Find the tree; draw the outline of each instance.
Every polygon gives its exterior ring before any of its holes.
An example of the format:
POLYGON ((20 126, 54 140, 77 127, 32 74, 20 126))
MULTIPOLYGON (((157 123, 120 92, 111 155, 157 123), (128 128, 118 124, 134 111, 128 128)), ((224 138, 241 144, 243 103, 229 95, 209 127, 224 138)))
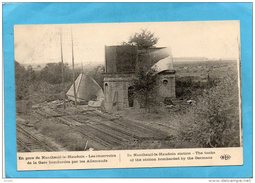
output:
MULTIPOLYGON (((142 50, 143 49, 147 49, 154 46, 158 42, 159 38, 157 37, 155 37, 154 33, 151 32, 146 29, 142 29, 141 31, 142 32, 136 33, 130 37, 128 43, 134 45, 135 45, 139 48, 138 49, 142 50)), ((122 44, 126 44, 125 42, 122 44)))
MULTIPOLYGON (((62 71, 62 63, 60 62, 58 63, 49 63, 41 70, 40 74, 40 78, 45 81, 51 84, 60 84, 62 81, 61 77, 62 71)), ((64 80, 66 81, 70 81, 71 79, 71 71, 66 63, 65 65, 64 63, 64 80)))
POLYGON ((31 65, 30 64, 27 68, 27 75, 28 75, 27 77, 31 83, 33 81, 36 79, 36 74, 31 65))
POLYGON ((16 99, 19 100, 25 99, 25 98, 28 94, 28 87, 29 85, 27 76, 27 72, 24 66, 23 66, 16 61, 15 62, 15 79, 16 85, 15 83, 16 91, 16 99))
POLYGON ((142 70, 138 72, 137 72, 136 76, 134 80, 134 93, 135 97, 138 101, 141 107, 143 107, 149 111, 147 112, 151 112, 150 110, 152 106, 155 106, 156 102, 156 93, 155 91, 156 87, 157 75, 156 75, 154 70, 149 71, 151 72, 146 72, 142 70))
POLYGON ((134 80, 134 96, 138 101, 141 107, 143 107, 146 109, 150 112, 152 106, 155 106, 156 102, 156 84, 157 74, 156 76, 155 71, 150 68, 148 63, 144 63, 149 60, 148 56, 149 56, 148 52, 149 48, 153 47, 158 42, 159 38, 155 37, 154 33, 151 32, 145 29, 142 29, 141 32, 135 33, 134 35, 130 36, 128 43, 124 42, 123 41, 123 45, 127 45, 128 44, 132 45, 136 45, 139 51, 138 54, 138 59, 136 72, 136 76, 134 80))

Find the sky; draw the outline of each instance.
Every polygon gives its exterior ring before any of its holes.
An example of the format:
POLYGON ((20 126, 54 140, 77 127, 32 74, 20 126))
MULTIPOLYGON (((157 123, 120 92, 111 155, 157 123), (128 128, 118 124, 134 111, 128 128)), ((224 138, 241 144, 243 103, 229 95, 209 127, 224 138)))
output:
POLYGON ((239 53, 240 27, 238 21, 208 21, 206 22, 181 22, 125 23, 91 24, 76 24, 54 25, 16 25, 14 28, 14 46, 15 60, 23 64, 38 64, 54 62, 61 62, 60 45, 60 35, 62 35, 63 57, 65 63, 71 64, 71 35, 73 35, 74 60, 76 65, 81 64, 85 65, 88 64, 93 65, 104 64, 105 60, 104 49, 105 46, 118 45, 124 41, 127 42, 130 36, 142 29, 146 29, 154 33, 159 40, 155 46, 170 47, 173 57, 205 57, 211 59, 239 59, 239 53))

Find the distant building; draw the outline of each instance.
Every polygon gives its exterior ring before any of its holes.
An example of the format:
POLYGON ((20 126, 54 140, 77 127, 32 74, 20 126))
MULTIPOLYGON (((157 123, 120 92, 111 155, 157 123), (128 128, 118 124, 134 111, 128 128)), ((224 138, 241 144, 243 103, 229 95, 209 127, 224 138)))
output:
POLYGON ((157 72, 158 77, 157 84, 157 92, 158 100, 162 102, 167 98, 175 98, 175 70, 173 69, 173 65, 171 57, 165 48, 152 48, 148 50, 138 50, 136 46, 125 45, 123 46, 105 46, 105 67, 106 69, 104 75, 104 103, 106 111, 110 112, 124 109, 130 107, 139 107, 139 103, 137 101, 134 96, 134 89, 133 82, 135 77, 135 73, 142 67, 149 68, 147 69, 154 68, 157 72))

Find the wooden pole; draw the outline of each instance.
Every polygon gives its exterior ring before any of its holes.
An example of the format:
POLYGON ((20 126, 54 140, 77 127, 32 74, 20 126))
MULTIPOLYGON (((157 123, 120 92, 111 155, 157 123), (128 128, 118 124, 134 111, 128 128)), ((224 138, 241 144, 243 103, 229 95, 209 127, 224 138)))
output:
POLYGON ((72 43, 71 41, 72 45, 72 67, 73 75, 72 73, 73 79, 73 83, 74 93, 75 103, 75 107, 77 107, 77 97, 76 92, 75 79, 74 64, 74 57, 73 42, 73 38, 72 29, 71 31, 71 39, 72 43))
POLYGON ((61 55, 61 70, 62 74, 61 72, 62 82, 62 86, 64 91, 63 96, 63 106, 65 110, 66 107, 65 96, 65 92, 64 87, 65 89, 64 78, 64 68, 63 55, 62 40, 62 32, 61 30, 60 37, 60 41, 61 55))

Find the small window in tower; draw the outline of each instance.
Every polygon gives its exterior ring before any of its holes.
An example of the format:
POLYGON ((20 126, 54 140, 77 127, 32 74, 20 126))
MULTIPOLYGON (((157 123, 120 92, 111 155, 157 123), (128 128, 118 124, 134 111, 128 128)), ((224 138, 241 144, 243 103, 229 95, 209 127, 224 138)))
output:
POLYGON ((108 91, 108 83, 105 83, 104 86, 104 90, 105 92, 108 91))
POLYGON ((168 80, 164 79, 166 80, 163 80, 163 85, 167 85, 168 84, 168 80))

